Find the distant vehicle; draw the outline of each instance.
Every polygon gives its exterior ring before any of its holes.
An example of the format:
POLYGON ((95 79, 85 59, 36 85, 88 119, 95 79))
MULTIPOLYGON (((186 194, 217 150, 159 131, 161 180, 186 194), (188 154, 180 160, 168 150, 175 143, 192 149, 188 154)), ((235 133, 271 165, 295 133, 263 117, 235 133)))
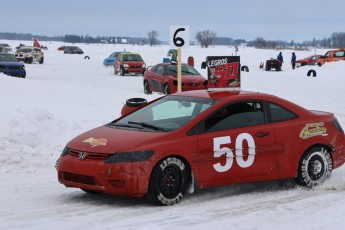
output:
POLYGON ((272 59, 270 59, 266 61, 265 70, 267 71, 271 71, 269 70, 275 69, 277 71, 281 71, 282 66, 282 62, 276 59, 270 58, 272 59))
POLYGON ((161 97, 109 123, 79 135, 67 143, 56 164, 59 182, 67 187, 75 187, 90 193, 106 193, 114 195, 125 195, 137 197, 147 197, 149 201, 157 205, 174 205, 181 201, 186 193, 192 193, 194 190, 223 185, 287 179, 294 179, 301 186, 311 188, 321 185, 331 176, 332 170, 341 167, 345 161, 344 131, 333 113, 320 111, 309 110, 276 96, 256 92, 242 91, 230 91, 214 92, 203 90, 193 90, 161 97))
POLYGON ((105 66, 113 66, 116 59, 120 53, 123 53, 121 52, 113 52, 110 56, 104 59, 103 64, 105 66))
POLYGON ((84 54, 84 51, 82 49, 77 46, 65 46, 64 49, 64 54, 84 54))
POLYGON ((144 73, 146 69, 146 65, 142 58, 139 54, 135 53, 123 52, 124 53, 120 53, 114 63, 114 73, 116 74, 120 73, 121 76, 124 76, 126 74, 132 74, 132 73, 136 74, 140 74, 144 75, 144 73))
POLYGON ((64 51, 65 47, 66 46, 61 46, 56 49, 59 51, 64 51))
POLYGON ((30 64, 34 62, 38 62, 39 64, 43 64, 44 62, 44 54, 41 49, 36 47, 30 46, 20 46, 14 54, 17 59, 17 60, 22 61, 25 63, 26 63, 30 64))
POLYGON ((322 56, 317 60, 317 64, 320 66, 321 66, 327 62, 332 62, 336 61, 345 60, 345 48, 341 48, 336 50, 331 50, 327 52, 324 56, 322 56))
POLYGON ((24 64, 22 62, 18 61, 16 57, 12 54, 4 52, 0 52, 0 72, 1 72, 7 75, 12 76, 24 78, 26 77, 26 72, 24 64))
MULTIPOLYGON (((177 65, 172 63, 161 63, 152 67, 148 67, 144 74, 144 79, 143 83, 144 89, 144 93, 149 94, 153 91, 156 92, 160 92, 168 95, 168 94, 177 92, 177 65)), ((187 64, 181 64, 182 86, 182 91, 196 90, 201 89, 207 89, 207 79, 200 74, 196 69, 191 66, 187 64)))
POLYGON ((0 51, 3 52, 12 52, 12 48, 6 43, 0 43, 0 51))
POLYGON ((317 63, 318 58, 322 57, 322 55, 313 55, 306 57, 307 58, 297 60, 296 63, 296 67, 299 67, 307 65, 316 65, 317 63))

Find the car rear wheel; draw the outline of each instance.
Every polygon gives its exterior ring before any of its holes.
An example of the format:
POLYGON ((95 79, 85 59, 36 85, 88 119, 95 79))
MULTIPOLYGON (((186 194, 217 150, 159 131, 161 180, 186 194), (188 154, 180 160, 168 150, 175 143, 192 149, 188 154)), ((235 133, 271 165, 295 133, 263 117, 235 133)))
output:
POLYGON ((188 171, 186 166, 184 162, 178 158, 172 157, 168 157, 157 164, 154 169, 152 173, 149 186, 149 190, 147 196, 151 202, 157 205, 173 205, 181 201, 187 189, 188 184, 188 171))
POLYGON ((150 89, 148 81, 145 80, 144 83, 144 93, 147 94, 151 94, 152 92, 150 89))
POLYGON ((125 75, 125 71, 123 67, 120 67, 120 75, 123 76, 125 75))
POLYGON ((39 62, 39 64, 43 64, 44 60, 44 58, 42 57, 39 62))
POLYGON ((322 147, 313 147, 305 152, 302 157, 299 164, 298 170, 298 174, 296 178, 297 184, 310 188, 317 186, 323 183, 327 179, 328 179, 331 174, 332 170, 332 160, 330 154, 328 150, 322 147))
POLYGON ((32 64, 33 60, 32 56, 31 59, 30 57, 27 61, 28 64, 32 64))

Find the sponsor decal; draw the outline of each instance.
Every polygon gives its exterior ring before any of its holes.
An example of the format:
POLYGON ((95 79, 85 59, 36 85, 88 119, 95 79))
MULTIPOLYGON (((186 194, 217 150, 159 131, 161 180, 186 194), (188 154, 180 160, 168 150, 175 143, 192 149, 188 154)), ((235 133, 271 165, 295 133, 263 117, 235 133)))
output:
POLYGON ((307 139, 311 137, 318 136, 327 136, 327 128, 325 127, 323 122, 316 122, 318 123, 314 123, 306 124, 305 126, 301 131, 299 135, 299 137, 303 139, 307 139))
POLYGON ((102 138, 96 139, 92 137, 89 138, 83 141, 84 142, 88 143, 92 146, 90 147, 93 147, 104 145, 105 146, 107 142, 107 139, 102 138))

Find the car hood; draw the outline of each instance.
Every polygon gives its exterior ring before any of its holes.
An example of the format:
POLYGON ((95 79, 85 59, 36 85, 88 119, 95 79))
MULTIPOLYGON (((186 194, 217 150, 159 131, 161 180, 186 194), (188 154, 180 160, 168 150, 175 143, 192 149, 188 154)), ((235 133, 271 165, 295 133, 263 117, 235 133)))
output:
POLYGON ((152 132, 138 131, 137 129, 129 130, 122 129, 105 126, 102 126, 95 129, 86 132, 78 136, 72 140, 67 144, 67 147, 73 149, 81 151, 91 152, 98 153, 105 153, 109 154, 119 152, 129 151, 136 150, 150 150, 150 146, 154 145, 155 142, 156 144, 158 139, 171 134, 164 132, 152 132))
POLYGON ((24 64, 20 62, 0 62, 0 65, 5 66, 13 66, 17 67, 20 66, 18 67, 24 66, 24 64))
POLYGON ((203 77, 199 75, 183 75, 182 78, 182 82, 185 83, 194 83, 203 82, 207 80, 203 77))

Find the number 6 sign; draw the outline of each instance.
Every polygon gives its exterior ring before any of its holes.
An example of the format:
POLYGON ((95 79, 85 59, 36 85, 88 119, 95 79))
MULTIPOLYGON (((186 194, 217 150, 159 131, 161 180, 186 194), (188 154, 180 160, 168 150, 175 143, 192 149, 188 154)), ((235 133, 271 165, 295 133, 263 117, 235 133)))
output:
POLYGON ((171 26, 170 29, 170 48, 174 49, 179 48, 189 48, 189 35, 190 33, 189 26, 171 26))

